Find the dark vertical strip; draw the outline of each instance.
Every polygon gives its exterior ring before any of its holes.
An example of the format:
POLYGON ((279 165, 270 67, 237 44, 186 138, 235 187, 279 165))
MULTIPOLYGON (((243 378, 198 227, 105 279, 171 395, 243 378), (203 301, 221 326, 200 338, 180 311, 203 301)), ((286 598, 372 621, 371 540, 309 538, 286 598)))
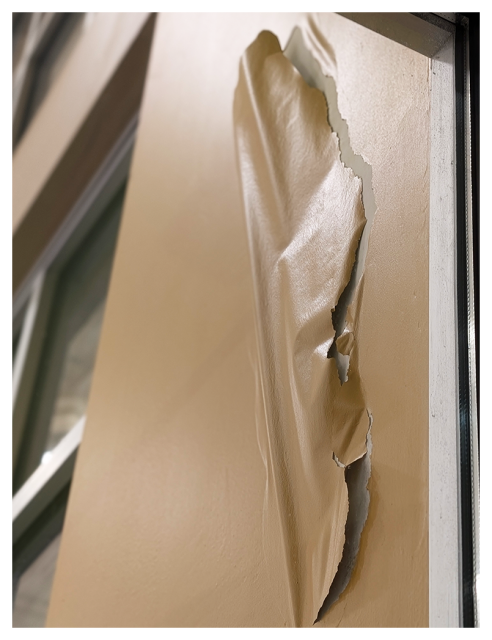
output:
POLYGON ((13 545, 12 558, 12 573, 13 577, 12 588, 12 599, 14 604, 21 576, 39 556, 53 539, 62 531, 71 483, 71 479, 60 491, 52 501, 13 545))
POLYGON ((475 627, 474 603, 473 520, 471 457, 470 385, 468 353, 468 299, 467 216, 466 151, 465 99, 467 64, 467 27, 458 24, 456 29, 455 54, 456 120, 457 234, 457 294, 459 405, 461 508, 461 541, 462 585, 462 623, 464 627, 475 627))
POLYGON ((479 243, 480 181, 480 152, 479 139, 480 117, 480 84, 479 80, 480 72, 480 13, 465 13, 469 21, 469 53, 471 132, 471 153, 472 197, 473 263, 474 287, 475 321, 476 377, 477 401, 478 429, 478 448, 480 445, 480 421, 479 417, 480 403, 480 296, 479 243))

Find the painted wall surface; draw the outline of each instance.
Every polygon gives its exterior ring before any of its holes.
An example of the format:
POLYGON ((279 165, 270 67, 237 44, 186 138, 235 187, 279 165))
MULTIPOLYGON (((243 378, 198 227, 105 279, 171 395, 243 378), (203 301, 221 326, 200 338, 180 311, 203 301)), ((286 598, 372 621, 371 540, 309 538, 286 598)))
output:
MULTIPOLYGON (((88 418, 74 476, 48 616, 48 626, 284 626, 292 624, 285 612, 286 592, 265 546, 263 514, 266 474, 257 438, 253 283, 234 143, 232 106, 241 55, 264 28, 273 31, 284 48, 294 27, 304 19, 302 15, 172 15, 158 16, 140 124, 89 405, 88 418)), ((358 560, 347 590, 317 624, 321 626, 428 626, 428 221, 429 60, 337 15, 322 15, 317 23, 336 60, 338 107, 348 126, 352 147, 372 168, 372 183, 377 208, 370 238, 358 319, 359 369, 373 423, 369 514, 362 536, 358 560)))

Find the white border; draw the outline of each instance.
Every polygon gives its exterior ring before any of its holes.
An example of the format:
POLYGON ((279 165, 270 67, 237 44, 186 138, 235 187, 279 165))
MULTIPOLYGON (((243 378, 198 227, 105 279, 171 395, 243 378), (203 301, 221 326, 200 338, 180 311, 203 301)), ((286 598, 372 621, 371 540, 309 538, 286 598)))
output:
POLYGON ((459 445, 457 361, 456 276, 456 242, 455 135, 454 38, 450 38, 444 47, 431 62, 431 125, 429 252, 429 627, 459 627, 461 622, 460 538, 459 517, 459 445))

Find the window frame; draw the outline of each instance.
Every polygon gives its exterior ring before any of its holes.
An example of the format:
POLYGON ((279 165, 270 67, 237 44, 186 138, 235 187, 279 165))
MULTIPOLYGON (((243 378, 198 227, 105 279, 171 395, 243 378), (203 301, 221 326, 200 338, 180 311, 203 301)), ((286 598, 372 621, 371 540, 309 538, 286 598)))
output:
POLYGON ((479 380, 478 375, 479 322, 477 315, 479 301, 478 284, 479 174, 478 157, 479 115, 478 58, 479 14, 441 13, 340 13, 345 17, 424 55, 430 60, 431 100, 429 271, 429 627, 480 627, 478 583, 480 574, 479 541, 479 380))
MULTIPOLYGON (((22 217, 17 219, 14 211, 13 255, 13 338, 18 336, 13 364, 16 381, 13 387, 13 413, 17 415, 13 423, 13 450, 20 443, 33 383, 29 371, 35 371, 42 343, 43 314, 47 314, 55 276, 87 236, 124 184, 128 180, 155 21, 155 13, 141 13, 134 19, 125 19, 125 36, 115 49, 118 54, 111 62, 111 75, 101 74, 97 79, 105 81, 93 95, 94 101, 85 110, 80 124, 70 120, 71 127, 66 133, 66 144, 59 152, 56 165, 38 186, 37 195, 22 217), (20 255, 27 260, 19 267, 16 260, 20 255), (130 72, 134 81, 129 85, 124 81, 130 72), (41 237, 33 244, 29 240, 39 232, 41 237), (75 170, 78 178, 72 183, 71 176, 75 170)), ((77 453, 86 419, 82 418, 55 448, 49 461, 38 467, 13 496, 13 597, 21 574, 62 528, 77 453)), ((13 72, 13 120, 20 117, 23 96, 29 87, 29 72, 56 26, 57 14, 29 14, 28 32, 13 72)), ((38 132, 37 121, 34 117, 14 155, 14 169, 27 179, 25 163, 17 167, 15 160, 33 146, 32 126, 38 132)), ((95 34, 92 20, 97 14, 89 14, 88 35, 95 34)), ((105 18, 101 24, 107 28, 115 23, 105 18)), ((66 81, 63 87, 65 91, 71 87, 66 81)))
MULTIPOLYGON (((48 245, 15 295, 13 305, 14 325, 27 304, 13 368, 13 455, 18 455, 44 336, 56 275, 85 238, 104 212, 107 206, 119 191, 128 177, 138 121, 137 114, 128 125, 48 245)), ((78 448, 81 442, 85 421, 84 416, 58 444, 48 462, 39 466, 13 496, 13 543, 14 545, 71 480, 78 448)))

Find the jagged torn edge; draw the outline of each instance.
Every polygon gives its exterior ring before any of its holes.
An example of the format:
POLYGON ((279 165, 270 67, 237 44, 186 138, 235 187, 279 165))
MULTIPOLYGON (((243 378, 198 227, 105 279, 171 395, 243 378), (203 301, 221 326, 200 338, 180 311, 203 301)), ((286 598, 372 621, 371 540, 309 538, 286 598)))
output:
POLYGON ((367 486, 371 473, 371 466, 372 440, 371 435, 372 415, 368 413, 370 425, 366 439, 367 452, 352 464, 345 466, 333 456, 339 466, 344 467, 348 494, 349 507, 345 529, 345 541, 342 553, 342 557, 329 591, 314 623, 318 622, 323 616, 338 599, 349 583, 357 559, 361 535, 368 515, 370 496, 367 486))
MULTIPOLYGON (((339 140, 340 157, 345 167, 349 167, 362 181, 362 198, 365 215, 367 221, 361 236, 349 282, 342 293, 335 308, 332 312, 332 321, 335 332, 335 336, 327 356, 335 358, 341 384, 347 381, 350 356, 339 353, 336 342, 345 329, 347 312, 364 269, 369 236, 376 210, 375 198, 372 186, 372 167, 359 155, 355 154, 351 147, 347 123, 342 118, 338 108, 338 98, 334 78, 324 75, 318 62, 306 47, 300 29, 295 27, 284 53, 309 85, 322 91, 327 102, 329 124, 339 140)), ((327 596, 314 623, 318 622, 329 609, 338 599, 349 583, 358 555, 361 534, 368 516, 370 497, 367 486, 371 473, 372 440, 371 436, 372 416, 369 412, 369 426, 366 438, 366 452, 361 458, 346 466, 342 464, 333 452, 333 458, 337 465, 345 469, 345 479, 347 486, 349 507, 345 528, 345 540, 341 560, 327 596)))

